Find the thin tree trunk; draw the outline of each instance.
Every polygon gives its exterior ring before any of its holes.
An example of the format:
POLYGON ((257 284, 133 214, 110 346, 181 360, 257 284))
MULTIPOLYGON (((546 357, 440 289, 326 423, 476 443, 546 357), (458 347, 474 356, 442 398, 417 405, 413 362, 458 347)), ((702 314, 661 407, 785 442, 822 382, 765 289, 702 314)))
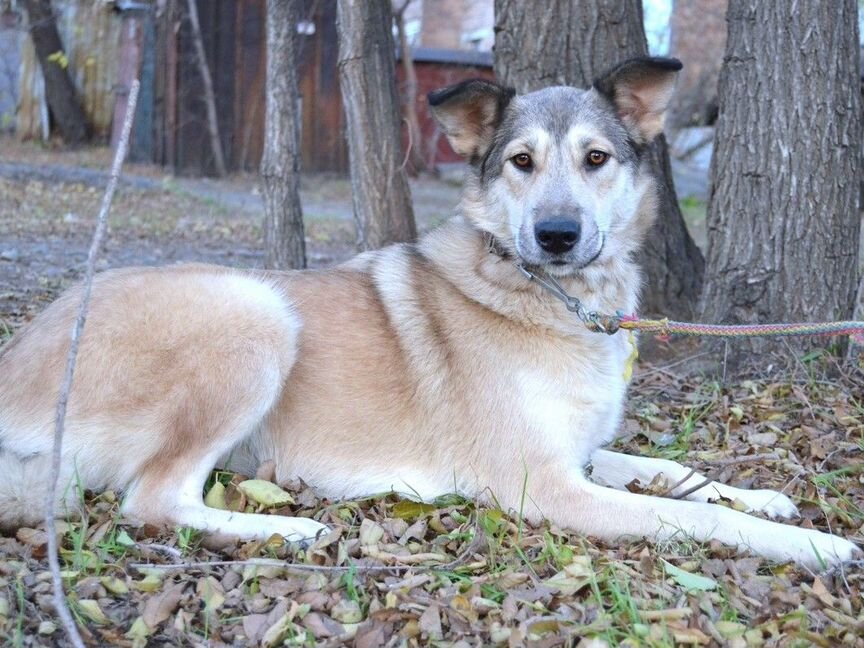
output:
POLYGON ((408 42, 405 26, 404 14, 412 0, 404 0, 401 8, 394 13, 398 36, 401 61, 405 76, 402 97, 409 142, 408 157, 414 172, 418 173, 426 170, 426 159, 423 153, 423 140, 416 107, 418 83, 411 48, 408 42))
POLYGON ((298 37, 297 30, 302 0, 267 0, 266 32, 267 44, 265 142, 261 166, 265 215, 264 227, 265 239, 265 267, 279 269, 302 268, 306 265, 305 242, 302 210, 299 194, 301 155, 300 143, 301 113, 298 85, 298 37))
POLYGON ((86 142, 88 138, 88 124, 82 107, 78 100, 74 85, 67 71, 68 63, 58 31, 55 16, 50 0, 26 0, 25 5, 28 17, 30 34, 44 76, 46 99, 53 118, 66 144, 76 146, 86 142))
MULTIPOLYGON (((702 305, 703 316, 707 321, 741 322, 848 319, 852 315, 858 281, 860 213, 858 208, 862 139, 857 8, 855 0, 792 3, 757 0, 730 0, 727 20, 729 31, 720 84, 720 106, 712 166, 712 193, 708 213, 708 271, 702 305)), ((763 339, 734 344, 733 365, 757 357, 770 348, 763 339)), ((813 339, 796 342, 798 349, 819 343, 813 339)))
POLYGON ((219 133, 214 88, 203 44, 197 9, 196 0, 187 0, 188 10, 190 19, 192 35, 198 61, 199 70, 204 84, 205 102, 207 113, 207 122, 217 175, 221 177, 227 174, 219 133))
POLYGON ((346 115, 354 211, 358 229, 358 245, 360 249, 374 249, 392 242, 410 241, 416 238, 416 228, 400 143, 400 124, 398 96, 396 91, 394 45, 392 35, 392 11, 389 1, 339 0, 337 6, 337 26, 339 37, 339 57, 338 64, 343 101, 346 115))
MULTIPOLYGON (((648 55, 640 0, 550 0, 542 2, 525 2, 521 0, 495 0, 495 72, 498 79, 524 93, 552 85, 590 86, 597 76, 617 63, 632 57, 648 55)), ((688 233, 676 197, 665 139, 661 135, 649 149, 660 184, 658 220, 643 246, 642 263, 647 275, 642 303, 642 311, 677 318, 688 318, 693 315, 701 289, 705 263, 702 254, 688 233)))

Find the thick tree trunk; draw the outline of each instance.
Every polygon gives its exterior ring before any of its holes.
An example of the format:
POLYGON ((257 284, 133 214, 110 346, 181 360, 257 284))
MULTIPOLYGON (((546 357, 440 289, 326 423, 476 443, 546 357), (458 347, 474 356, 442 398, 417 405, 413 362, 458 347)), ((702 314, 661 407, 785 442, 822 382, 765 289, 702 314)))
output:
MULTIPOLYGON (((521 0, 495 0, 496 30, 495 53, 495 72, 498 79, 524 93, 552 85, 590 86, 594 79, 605 70, 628 58, 648 55, 640 0, 551 0, 544 2, 525 2, 521 0)), ((651 154, 660 183, 659 217, 644 246, 642 260, 647 276, 641 311, 679 318, 692 317, 701 289, 704 263, 702 255, 687 231, 678 204, 673 184, 665 138, 661 137, 651 146, 651 154)))
POLYGON ((67 72, 68 63, 58 31, 55 16, 50 0, 26 0, 25 5, 28 17, 30 34, 44 76, 46 99, 52 116, 66 144, 73 146, 80 145, 88 140, 88 127, 85 114, 77 98, 75 87, 67 72))
POLYGON ((221 143, 216 108, 215 92, 204 48, 197 9, 197 0, 187 0, 191 28, 198 66, 203 82, 205 94, 204 98, 207 112, 207 123, 217 175, 221 177, 227 174, 221 143))
MULTIPOLYGON (((729 34, 720 83, 720 105, 712 168, 712 192, 708 214, 708 271, 702 306, 703 316, 707 321, 741 322, 848 319, 852 314, 858 279, 859 212, 858 208, 862 139, 857 8, 855 0, 792 3, 757 0, 730 0, 728 15, 729 34)), ((764 340, 735 343, 733 362, 768 351, 764 340)), ((817 343, 813 340, 801 340, 798 349, 817 343)))
POLYGON ((358 247, 363 250, 377 248, 392 242, 409 241, 416 237, 416 228, 400 143, 400 113, 395 78, 395 62, 392 32, 392 10, 389 1, 339 0, 337 6, 337 25, 339 36, 339 75, 346 117, 354 211, 358 229, 358 247))
POLYGON ((297 28, 302 0, 267 0, 266 32, 267 44, 265 139, 261 168, 265 214, 265 267, 278 269, 303 268, 306 264, 304 227, 299 192, 301 158, 300 143, 301 120, 298 84, 298 39, 297 28))

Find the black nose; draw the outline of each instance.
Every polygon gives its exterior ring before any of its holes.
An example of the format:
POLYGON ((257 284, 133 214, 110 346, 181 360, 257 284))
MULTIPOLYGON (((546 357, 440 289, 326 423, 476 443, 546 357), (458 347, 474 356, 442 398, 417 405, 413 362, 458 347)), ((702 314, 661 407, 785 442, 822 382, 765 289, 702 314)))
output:
POLYGON ((542 249, 553 254, 561 254, 570 251, 579 240, 581 232, 581 226, 578 221, 567 218, 555 218, 536 223, 534 228, 536 240, 542 249))

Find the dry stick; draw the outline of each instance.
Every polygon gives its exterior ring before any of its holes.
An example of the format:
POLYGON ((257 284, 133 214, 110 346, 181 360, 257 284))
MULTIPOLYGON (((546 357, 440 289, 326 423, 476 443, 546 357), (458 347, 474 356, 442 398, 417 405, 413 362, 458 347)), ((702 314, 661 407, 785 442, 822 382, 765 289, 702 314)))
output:
POLYGON ((208 127, 217 173, 221 177, 226 175, 226 170, 219 133, 216 109, 214 88, 204 49, 197 9, 196 0, 188 0, 188 9, 192 30, 192 34, 200 71, 204 85, 208 127))
MULTIPOLYGON (((339 573, 353 571, 358 574, 383 572, 402 573, 412 571, 421 573, 431 571, 448 571, 462 565, 477 551, 486 540, 486 536, 477 522, 475 526, 475 536, 462 553, 450 562, 433 565, 402 564, 392 565, 349 565, 327 566, 292 563, 277 559, 255 558, 244 560, 202 561, 167 564, 161 563, 130 563, 126 567, 137 571, 156 570, 163 571, 180 570, 202 570, 217 567, 250 566, 275 567, 298 571, 339 573)), ((398 560, 399 556, 393 556, 398 560)))
POLYGON ((59 479, 65 418, 77 357, 80 339, 84 326, 90 298, 96 258, 107 224, 107 216, 117 184, 122 163, 126 155, 140 84, 136 79, 131 86, 121 137, 115 155, 108 184, 102 202, 88 255, 82 296, 72 333, 63 382, 62 382, 55 415, 55 428, 53 445, 52 466, 45 503, 45 523, 47 536, 48 559, 53 585, 53 602, 71 643, 78 648, 85 648, 66 601, 60 571, 55 521, 57 484, 59 479))
POLYGON ((714 461, 715 467, 703 481, 687 489, 676 495, 670 495, 673 491, 687 481, 696 474, 696 469, 691 469, 687 476, 665 491, 662 496, 670 496, 674 499, 684 499, 689 495, 709 485, 716 480, 716 476, 717 472, 716 468, 740 463, 758 462, 772 460, 780 460, 780 457, 775 453, 762 453, 764 454, 747 455, 739 457, 731 457, 714 461))

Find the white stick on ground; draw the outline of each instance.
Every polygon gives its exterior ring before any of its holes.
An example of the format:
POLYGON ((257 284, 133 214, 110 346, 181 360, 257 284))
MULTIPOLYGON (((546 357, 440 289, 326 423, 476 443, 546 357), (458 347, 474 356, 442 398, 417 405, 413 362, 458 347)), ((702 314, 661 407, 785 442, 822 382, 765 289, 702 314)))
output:
POLYGON ((71 643, 77 648, 85 648, 66 601, 60 570, 55 522, 57 485, 59 477, 62 454, 62 444, 66 411, 74 373, 80 339, 84 326, 91 293, 96 258, 107 224, 107 216, 118 181, 122 164, 126 156, 132 123, 136 107, 140 83, 136 79, 131 86, 122 132, 114 158, 109 179, 100 209, 86 264, 83 292, 72 334, 63 381, 61 387, 56 410, 51 474, 49 476, 49 486, 45 504, 45 522, 48 550, 48 561, 52 577, 54 605, 61 620, 71 643))

